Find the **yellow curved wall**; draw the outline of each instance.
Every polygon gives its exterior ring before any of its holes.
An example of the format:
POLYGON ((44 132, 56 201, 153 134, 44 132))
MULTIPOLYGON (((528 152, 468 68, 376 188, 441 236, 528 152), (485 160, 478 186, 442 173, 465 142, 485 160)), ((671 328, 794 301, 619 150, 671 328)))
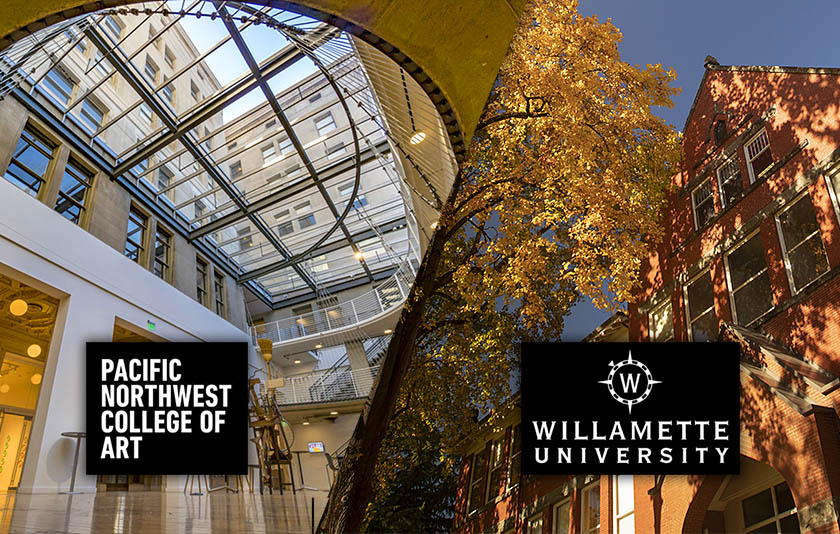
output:
MULTIPOLYGON (((395 46, 417 64, 433 80, 454 109, 466 139, 471 136, 515 29, 526 0, 297 0, 296 4, 330 14, 359 26, 395 46)), ((131 0, 4 0, 0 4, 0 36, 20 38, 22 34, 13 34, 26 26, 33 30, 83 12, 67 13, 70 9, 82 8, 87 11, 133 3, 131 0), (49 17, 62 12, 60 17, 49 17)), ((255 4, 266 3, 266 0, 250 1, 255 4)), ((271 5, 286 4, 272 1, 271 5)))

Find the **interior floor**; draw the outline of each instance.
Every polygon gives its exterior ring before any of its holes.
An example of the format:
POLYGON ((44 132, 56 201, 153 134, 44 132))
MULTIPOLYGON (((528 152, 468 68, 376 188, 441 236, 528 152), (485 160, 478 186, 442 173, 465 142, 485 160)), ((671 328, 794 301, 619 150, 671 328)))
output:
POLYGON ((62 494, 18 494, 10 492, 0 494, 0 533, 12 532, 17 534, 98 533, 130 532, 135 533, 235 534, 240 533, 273 533, 308 534, 312 532, 312 507, 314 498, 315 522, 319 519, 327 500, 327 491, 298 491, 295 496, 288 492, 283 494, 219 493, 192 496, 177 492, 106 492, 70 495, 62 494))

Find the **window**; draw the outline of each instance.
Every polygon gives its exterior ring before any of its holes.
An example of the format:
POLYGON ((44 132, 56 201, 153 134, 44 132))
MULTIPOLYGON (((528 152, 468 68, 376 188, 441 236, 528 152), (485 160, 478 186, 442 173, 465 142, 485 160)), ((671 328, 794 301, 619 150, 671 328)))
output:
POLYGON ((555 505, 553 511, 553 519, 552 523, 553 527, 553 534, 570 534, 571 530, 570 525, 570 500, 567 499, 555 505))
POLYGON ((234 141, 227 146, 227 148, 229 151, 233 151, 236 147, 238 142, 234 141))
POLYGON ((280 180, 283 176, 283 172, 274 174, 268 178, 266 180, 267 183, 271 183, 280 180))
POLYGON ((797 512, 793 498, 787 483, 783 482, 745 499, 741 503, 744 525, 744 532, 749 533, 777 532, 792 533, 800 533, 799 522, 797 512))
POLYGON ((692 191, 691 196, 695 222, 695 228, 699 230, 701 228, 715 216, 715 210, 713 196, 713 186, 711 178, 707 178, 702 184, 692 191))
POLYGON ((291 166, 285 170, 285 175, 290 177, 296 174, 300 171, 301 167, 300 164, 296 164, 292 166, 291 166))
POLYGON ((745 144, 744 148, 751 182, 752 182, 764 175, 773 165, 772 155, 769 146, 769 141, 766 130, 762 129, 758 134, 745 144))
POLYGON ((240 177, 243 174, 241 162, 238 161, 233 164, 229 166, 229 170, 230 178, 233 179, 240 177))
POLYGON ((204 140, 202 145, 208 153, 212 151, 212 136, 208 128, 206 126, 204 129, 204 140))
POLYGON ((201 93, 197 85, 192 81, 190 83, 191 97, 197 102, 201 100, 201 93))
POLYGON ((176 58, 167 45, 164 51, 164 58, 167 64, 173 71, 176 67, 176 58))
POLYGON ((56 145, 47 140, 27 124, 16 146, 10 162, 5 174, 7 180, 32 196, 37 197, 46 175, 50 163, 53 158, 56 145))
POLYGON ((131 206, 129 213, 126 242, 124 254, 133 261, 140 263, 142 254, 144 249, 145 235, 148 222, 148 218, 131 206))
POLYGON ((121 35, 122 29, 121 25, 110 15, 106 16, 102 22, 102 25, 112 34, 115 39, 119 39, 121 35))
POLYGON ((66 164, 55 207, 56 211, 75 224, 79 224, 83 212, 86 208, 87 193, 92 184, 93 174, 88 171, 71 158, 66 164))
POLYGON ((215 310, 218 315, 225 317, 225 297, 224 293, 225 289, 224 273, 214 272, 214 283, 215 305, 215 310))
POLYGON ((666 298, 662 303, 651 309, 649 313, 649 339, 654 342, 666 342, 674 339, 674 328, 672 304, 670 298, 666 298))
POLYGON ((346 153, 347 151, 344 143, 340 142, 332 146, 327 146, 326 152, 328 159, 332 159, 346 153))
POLYGON ((312 261, 313 264, 311 269, 315 272, 324 272, 329 270, 329 264, 327 263, 327 259, 326 255, 322 255, 315 257, 312 261))
POLYGON ((543 531, 543 517, 541 511, 540 513, 528 519, 525 526, 524 534, 541 534, 543 531))
POLYGON ((262 148, 262 157, 265 164, 269 163, 276 159, 276 150, 274 144, 272 144, 262 148))
POLYGON ((200 258, 196 258, 196 291, 197 301, 201 304, 207 306, 207 286, 208 264, 200 258))
POLYGON ((365 195, 357 195, 356 199, 355 200, 351 209, 356 210, 367 205, 368 203, 365 195))
POLYGON ((101 51, 97 51, 96 56, 94 60, 95 69, 103 76, 107 76, 111 71, 112 67, 110 63, 106 60, 101 51))
POLYGON ((319 136, 322 136, 336 128, 336 124, 332 115, 329 112, 315 119, 315 126, 319 136))
POLYGON ((715 315, 713 286, 710 272, 708 270, 687 285, 686 289, 687 309, 689 323, 688 332, 690 341, 711 341, 717 338, 718 332, 718 323, 715 315))
POLYGON ((310 201, 306 200, 306 201, 300 203, 294 206, 294 209, 297 214, 299 214, 310 211, 311 209, 311 205, 310 201))
POLYGON ((147 55, 144 70, 144 74, 147 79, 152 87, 155 87, 157 80, 157 75, 159 70, 157 66, 151 59, 148 55, 147 55))
POLYGON ((148 41, 153 42, 156 48, 160 49, 161 43, 160 41, 155 39, 157 35, 157 31, 154 25, 150 24, 148 30, 148 41))
POLYGON ((151 110, 149 106, 144 102, 139 106, 139 112, 141 117, 146 123, 151 124, 153 123, 153 118, 151 110))
POLYGON ((300 229, 304 229, 312 226, 316 224, 315 218, 313 214, 309 214, 298 218, 298 222, 300 229))
POLYGON ((726 256, 726 264, 732 296, 733 308, 736 324, 748 325, 773 307, 774 304, 769 276, 760 234, 756 234, 726 256))
POLYGON ((291 140, 288 138, 284 138, 279 141, 279 145, 280 153, 284 155, 289 153, 294 152, 294 147, 291 140))
POLYGON ((206 208, 205 204, 201 200, 197 200, 194 204, 194 217, 197 221, 203 218, 206 208))
POLYGON ((322 93, 318 92, 309 97, 308 101, 310 102, 308 103, 313 103, 320 99, 321 98, 321 94, 322 93))
POLYGON ((600 483, 596 482, 585 487, 582 492, 581 525, 581 532, 584 534, 592 534, 600 532, 600 483))
POLYGON ((489 468, 489 474, 487 488, 487 500, 488 502, 496 498, 503 489, 503 478, 505 474, 504 469, 504 434, 491 443, 490 449, 489 468))
POLYGON ((788 208, 777 217, 777 221, 787 270, 793 293, 796 293, 823 274, 828 271, 828 264, 813 206, 807 193, 797 200, 788 208))
POLYGON ((91 132, 92 133, 96 133, 101 126, 105 113, 100 107, 89 98, 83 101, 81 105, 80 115, 82 120, 91 132))
POLYGON ((279 212, 275 214, 275 218, 279 220, 289 216, 291 212, 287 209, 279 212))
POLYGON ((168 79, 165 75, 163 81, 164 85, 161 89, 161 92, 170 104, 174 104, 174 88, 172 83, 168 83, 168 79))
POLYGON ((265 123, 265 128, 268 129, 272 128, 276 125, 276 121, 273 119, 265 123))
POLYGON ((79 39, 79 33, 75 27, 71 27, 64 30, 64 34, 67 38, 68 44, 75 42, 78 38, 79 40, 76 47, 79 52, 83 54, 86 53, 87 45, 84 38, 79 39))
POLYGON ((470 513, 476 510, 484 504, 484 478, 486 467, 486 454, 484 449, 474 455, 470 471, 471 476, 468 512, 470 513))
POLYGON ((242 250, 249 248, 253 245, 253 241, 251 235, 251 230, 250 226, 246 225, 237 229, 237 235, 239 238, 239 249, 242 250))
POLYGON ((634 499, 634 479, 633 475, 615 475, 613 479, 613 530, 614 534, 635 534, 634 499))
POLYGON ((725 208, 733 204, 741 195, 743 188, 743 183, 741 179, 739 163, 737 157, 733 156, 717 169, 717 175, 722 206, 725 208))
POLYGON ((725 140, 727 136, 727 129, 725 120, 719 120, 715 122, 714 129, 714 141, 716 146, 722 145, 725 140))
POLYGON ((171 185, 172 179, 175 175, 165 166, 163 166, 158 169, 156 184, 158 191, 162 191, 171 185))
POLYGON ((342 197, 346 197, 350 196, 353 190, 353 183, 349 183, 339 186, 338 189, 339 195, 342 197))
POLYGON ((74 83, 65 73, 61 71, 59 67, 55 67, 47 73, 43 81, 44 85, 51 95, 57 99, 59 103, 66 106, 69 102, 73 91, 74 83))
POLYGON ((279 224, 278 223, 277 229, 277 233, 279 237, 283 237, 290 234, 294 232, 293 224, 290 220, 279 224))
POLYGON ((161 228, 158 223, 155 234, 155 253, 153 267, 153 273, 160 278, 168 281, 171 268, 171 257, 172 235, 161 228))
POLYGON ((518 485, 520 480, 521 466, 521 425, 516 425, 512 430, 511 435, 510 456, 508 474, 508 488, 518 485))

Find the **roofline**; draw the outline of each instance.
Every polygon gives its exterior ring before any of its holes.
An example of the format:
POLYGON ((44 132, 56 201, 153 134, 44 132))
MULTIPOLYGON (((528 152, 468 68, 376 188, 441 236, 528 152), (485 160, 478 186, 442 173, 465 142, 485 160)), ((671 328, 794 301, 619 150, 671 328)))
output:
POLYGON ((706 62, 703 76, 699 84, 693 101, 682 130, 684 133, 686 129, 695 109, 702 88, 710 71, 733 72, 753 72, 776 73, 801 74, 840 75, 840 68, 832 67, 813 67, 779 66, 739 65, 722 65, 706 62))
POLYGON ((606 320, 580 341, 585 342, 591 342, 609 328, 615 325, 622 324, 626 325, 629 318, 628 314, 622 310, 619 310, 614 313, 606 320))

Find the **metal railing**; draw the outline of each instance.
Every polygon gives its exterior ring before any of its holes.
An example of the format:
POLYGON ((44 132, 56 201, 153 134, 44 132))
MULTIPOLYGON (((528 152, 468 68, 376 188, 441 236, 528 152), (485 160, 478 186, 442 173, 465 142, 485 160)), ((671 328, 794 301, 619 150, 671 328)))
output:
MULTIPOLYGON (((381 357, 387 349, 391 336, 385 335, 376 338, 365 347, 366 358, 371 366, 378 365, 381 357)), ((322 374, 318 380, 314 382, 311 388, 317 390, 317 388, 334 380, 340 380, 335 377, 344 372, 347 367, 349 359, 349 355, 345 352, 344 356, 339 359, 329 368, 322 374)))
POLYGON ((399 268, 396 273, 374 289, 353 299, 308 313, 267 323, 251 326, 251 334, 253 338, 267 338, 276 343, 312 335, 326 333, 355 325, 373 318, 391 309, 403 304, 414 281, 414 272, 409 268, 399 268))
POLYGON ((370 392, 379 369, 379 365, 361 369, 351 369, 348 364, 342 369, 338 370, 330 380, 316 384, 324 373, 333 368, 285 377, 285 386, 274 389, 275 400, 278 405, 288 405, 331 402, 350 400, 366 397, 370 392))

